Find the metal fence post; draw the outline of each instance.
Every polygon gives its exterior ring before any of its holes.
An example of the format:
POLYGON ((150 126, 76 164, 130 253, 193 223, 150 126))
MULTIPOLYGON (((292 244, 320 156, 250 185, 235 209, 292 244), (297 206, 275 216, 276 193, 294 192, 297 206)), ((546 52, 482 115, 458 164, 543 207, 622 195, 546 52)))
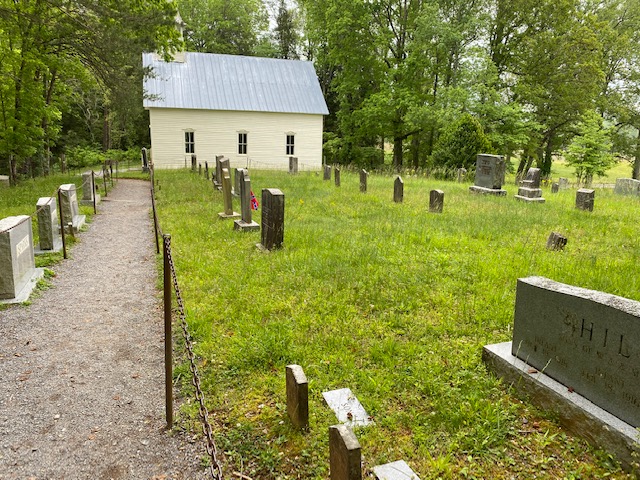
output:
POLYGON ((66 239, 65 232, 64 216, 62 206, 61 200, 62 196, 60 189, 58 189, 58 208, 60 216, 60 225, 62 242, 63 250, 63 259, 67 259, 66 239))
POLYGON ((172 291, 171 286, 171 269, 169 257, 170 253, 170 244, 171 236, 165 233, 163 236, 164 278, 164 324, 165 366, 165 383, 166 415, 167 429, 172 428, 173 422, 173 406, 172 383, 172 323, 171 300, 172 291))

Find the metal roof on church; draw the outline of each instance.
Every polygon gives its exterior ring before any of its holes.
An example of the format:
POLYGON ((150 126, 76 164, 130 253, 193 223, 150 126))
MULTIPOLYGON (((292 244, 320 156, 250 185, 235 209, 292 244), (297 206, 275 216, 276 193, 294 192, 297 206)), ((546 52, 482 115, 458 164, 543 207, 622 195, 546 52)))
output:
POLYGON ((144 80, 144 108, 171 108, 318 114, 329 114, 313 64, 305 61, 217 54, 184 52, 176 55, 176 59, 181 61, 164 62, 156 53, 143 53, 143 67, 151 67, 153 73, 144 80))

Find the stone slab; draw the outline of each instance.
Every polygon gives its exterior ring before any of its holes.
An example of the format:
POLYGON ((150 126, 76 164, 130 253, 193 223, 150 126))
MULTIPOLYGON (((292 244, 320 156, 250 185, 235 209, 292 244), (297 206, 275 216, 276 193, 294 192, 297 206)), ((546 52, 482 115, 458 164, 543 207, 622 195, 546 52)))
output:
POLYGON ((503 189, 496 189, 488 188, 477 186, 473 185, 475 186, 470 186, 469 189, 471 193, 480 194, 485 194, 497 196, 505 196, 507 195, 507 191, 503 189))
POLYGON ((234 223, 234 230, 245 231, 256 231, 260 230, 260 226, 257 222, 253 221, 249 223, 245 222, 242 220, 236 220, 234 223))
MULTIPOLYGON (((32 292, 35 288, 37 284, 38 280, 44 278, 44 268, 35 268, 28 280, 14 298, 8 299, 0 299, 0 304, 15 304, 22 303, 28 300, 32 292)), ((50 253, 50 251, 44 253, 50 253)))
POLYGON ((218 217, 221 219, 227 219, 240 218, 241 216, 241 214, 237 212, 234 211, 232 214, 227 214, 223 212, 218 213, 218 217))
POLYGON ((478 154, 476 162, 475 186, 499 191, 504 183, 505 173, 505 162, 503 157, 498 155, 478 154))
MULTIPOLYGON (((82 199, 80 202, 81 205, 89 206, 93 206, 93 200, 88 200, 82 199)), ((100 204, 101 200, 101 195, 97 193, 95 195, 95 201, 96 205, 100 204)))
POLYGON ((373 473, 378 480, 420 480, 418 477, 404 460, 397 461, 373 467, 373 473))
POLYGON ((324 399, 327 404, 335 413, 338 421, 350 427, 363 426, 367 426, 374 423, 356 397, 349 388, 344 388, 322 393, 324 399))
POLYGON ((531 203, 545 203, 545 198, 541 197, 533 197, 535 198, 518 195, 514 195, 514 196, 517 200, 526 202, 531 203))
POLYGON ((60 236, 58 236, 54 238, 53 244, 53 248, 51 249, 44 250, 39 247, 41 246, 35 247, 34 248, 34 255, 42 255, 52 253, 56 253, 62 251, 63 248, 62 239, 60 236))
POLYGON ((614 193, 620 195, 633 195, 637 196, 640 195, 640 180, 637 180, 629 178, 617 178, 615 184, 614 193))
POLYGON ((0 220, 0 299, 12 299, 18 297, 18 294, 29 281, 35 268, 33 245, 32 220, 26 215, 6 217, 0 220))
POLYGON ((625 468, 639 473, 635 456, 640 450, 640 433, 632 426, 594 404, 584 397, 518 358, 512 355, 512 341, 483 347, 482 358, 487 368, 501 378, 507 385, 513 385, 519 396, 531 402, 543 410, 553 411, 558 414, 560 424, 569 432, 585 439, 593 445, 606 450, 615 455, 625 468))
POLYGON ((640 302, 597 291, 571 286, 540 277, 526 277, 517 280, 513 335, 513 354, 634 427, 640 427, 640 302))

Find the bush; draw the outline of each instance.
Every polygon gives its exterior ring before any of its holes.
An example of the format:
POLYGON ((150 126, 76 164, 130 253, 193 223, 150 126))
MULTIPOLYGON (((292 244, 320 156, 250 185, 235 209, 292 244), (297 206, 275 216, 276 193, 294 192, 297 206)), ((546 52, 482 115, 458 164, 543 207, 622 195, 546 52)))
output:
POLYGON ((472 115, 465 113, 456 121, 446 127, 438 139, 431 157, 431 166, 451 168, 469 168, 474 166, 476 161, 476 156, 480 153, 490 153, 491 149, 491 145, 480 124, 472 115))

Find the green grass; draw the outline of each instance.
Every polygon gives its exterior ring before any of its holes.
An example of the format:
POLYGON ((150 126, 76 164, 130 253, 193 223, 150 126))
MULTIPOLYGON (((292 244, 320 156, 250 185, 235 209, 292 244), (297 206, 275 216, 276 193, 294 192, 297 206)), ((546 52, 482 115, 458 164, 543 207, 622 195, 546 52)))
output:
MULTIPOLYGON (((357 431, 367 470, 376 465, 404 458, 421 478, 625 478, 607 454, 590 449, 583 441, 569 437, 555 424, 553 416, 521 402, 482 366, 482 346, 511 339, 516 278, 533 275, 640 300, 640 282, 634 273, 640 257, 636 224, 640 203, 636 198, 614 196, 611 190, 597 190, 594 213, 575 210, 575 191, 545 192, 546 204, 532 205, 514 201, 515 185, 508 181, 509 198, 472 196, 466 184, 405 177, 405 203, 393 204, 393 177, 370 176, 368 194, 359 193, 357 175, 343 171, 340 189, 313 172, 292 176, 279 172, 251 171, 251 181, 256 195, 263 188, 280 188, 286 195, 285 248, 266 255, 255 249, 261 234, 234 232, 232 222, 218 219, 223 197, 203 178, 185 171, 156 171, 159 214, 164 232, 172 235, 173 252, 203 377, 203 385, 227 472, 240 471, 252 478, 328 478, 328 427, 337 421, 322 399, 321 392, 349 386, 375 420, 375 426, 357 431), (306 434, 295 431, 287 420, 283 369, 292 362, 302 365, 309 380, 311 429, 306 434), (444 214, 428 214, 428 192, 435 187, 445 191, 444 214), (564 252, 548 252, 544 246, 551 230, 568 236, 568 244, 564 252)), ((192 400, 183 406, 181 418, 197 430, 197 409, 192 400)), ((174 370, 187 396, 191 396, 186 363, 174 370)))

